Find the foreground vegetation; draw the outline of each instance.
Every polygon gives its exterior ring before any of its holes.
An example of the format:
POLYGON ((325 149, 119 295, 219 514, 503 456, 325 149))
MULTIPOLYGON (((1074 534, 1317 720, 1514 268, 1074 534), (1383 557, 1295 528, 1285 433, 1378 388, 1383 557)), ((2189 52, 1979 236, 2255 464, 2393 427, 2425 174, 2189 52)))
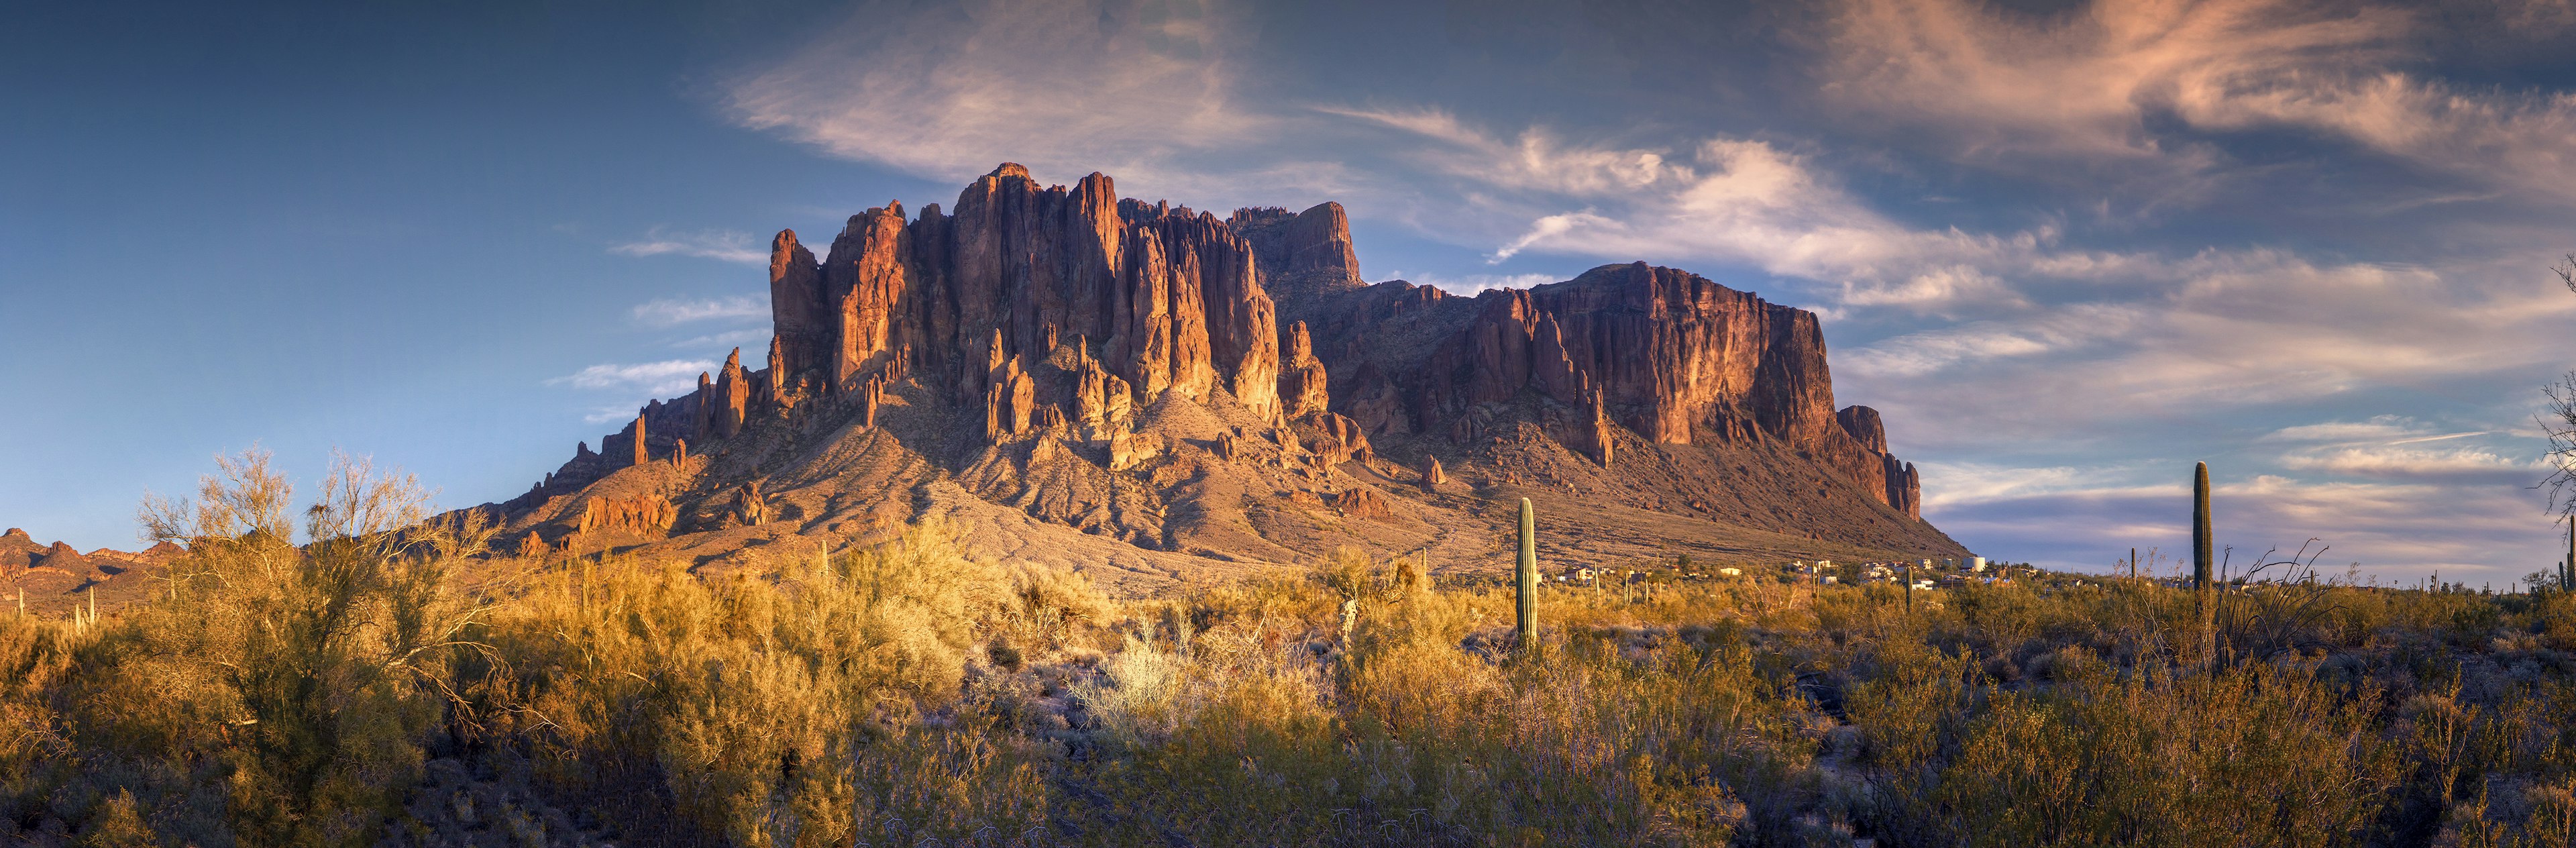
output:
POLYGON ((2576 597, 2264 584, 2229 593, 2205 630, 2190 593, 2145 581, 1965 586, 1906 598, 1900 588, 1746 580, 1666 584, 1641 592, 1547 589, 1539 644, 1513 649, 1513 591, 1505 581, 1434 584, 1417 564, 1340 556, 1320 569, 1118 602, 1071 574, 968 561, 932 526, 875 550, 778 552, 760 577, 706 580, 673 563, 493 560, 471 523, 425 531, 410 487, 345 466, 305 518, 308 546, 289 545, 285 488, 253 458, 232 464, 194 503, 152 505, 146 523, 192 547, 158 603, 97 625, 0 617, 0 835, 41 844, 169 845, 1722 845, 2566 845, 2576 838, 2576 597))

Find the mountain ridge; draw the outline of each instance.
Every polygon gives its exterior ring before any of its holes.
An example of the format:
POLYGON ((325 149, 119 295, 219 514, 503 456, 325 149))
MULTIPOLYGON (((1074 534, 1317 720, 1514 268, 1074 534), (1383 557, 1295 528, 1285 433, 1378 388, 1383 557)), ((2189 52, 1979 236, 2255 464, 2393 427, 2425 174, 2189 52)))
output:
POLYGON ((1645 262, 1601 266, 1567 281, 1464 297, 1401 281, 1363 282, 1342 206, 1240 208, 1228 217, 1118 196, 1107 175, 1046 187, 1007 162, 963 189, 951 213, 932 203, 910 217, 898 201, 854 215, 819 259, 791 229, 773 238, 770 271, 774 333, 764 368, 745 368, 738 350, 683 397, 652 401, 595 453, 587 445, 523 496, 481 507, 529 551, 677 553, 703 564, 749 562, 753 550, 798 537, 830 548, 880 538, 902 524, 936 516, 983 534, 984 554, 1109 567, 1110 577, 1150 583, 1257 565, 1302 562, 1341 544, 1463 568, 1479 558, 1493 503, 1527 494, 1550 509, 1560 560, 1588 563, 1673 554, 1874 557, 1962 554, 1965 549, 1920 519, 1920 476, 1887 451, 1885 422, 1867 406, 1836 407, 1815 314, 1645 262))

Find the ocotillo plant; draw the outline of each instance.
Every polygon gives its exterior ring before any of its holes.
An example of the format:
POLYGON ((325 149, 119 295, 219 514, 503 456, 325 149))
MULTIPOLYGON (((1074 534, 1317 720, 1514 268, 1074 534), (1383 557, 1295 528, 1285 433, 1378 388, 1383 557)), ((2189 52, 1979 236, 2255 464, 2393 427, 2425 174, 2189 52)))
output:
POLYGON ((1534 509, 1529 499, 1523 498, 1520 505, 1516 578, 1516 609, 1517 641, 1524 650, 1535 647, 1537 638, 1537 589, 1539 577, 1535 551, 1535 526, 1534 509))

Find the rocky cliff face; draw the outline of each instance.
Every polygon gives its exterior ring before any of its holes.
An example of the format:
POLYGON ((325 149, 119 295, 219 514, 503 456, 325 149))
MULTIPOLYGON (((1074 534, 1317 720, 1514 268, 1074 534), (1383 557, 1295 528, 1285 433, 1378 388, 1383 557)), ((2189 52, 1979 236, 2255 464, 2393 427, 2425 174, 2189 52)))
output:
POLYGON ((1597 267, 1574 280, 1522 290, 1495 290, 1469 300, 1398 281, 1329 294, 1303 312, 1332 316, 1323 336, 1340 355, 1324 367, 1356 376, 1342 385, 1334 408, 1381 431, 1445 434, 1453 443, 1470 444, 1536 414, 1570 447, 1607 466, 1622 432, 1653 445, 1774 441, 1811 455, 1883 503, 1919 519, 1919 486, 1908 466, 1887 456, 1885 433, 1875 410, 1856 406, 1836 413, 1822 336, 1813 313, 1771 303, 1682 271, 1637 263, 1597 267))
POLYGON ((808 387, 826 396, 858 392, 871 380, 913 369, 956 390, 958 400, 1004 409, 1011 423, 1002 434, 1018 433, 1042 418, 1035 407, 1071 408, 1078 387, 1037 366, 1063 349, 1126 385, 1132 404, 1172 391, 1202 403, 1222 389, 1236 402, 1261 411, 1276 408, 1279 340, 1272 303, 1255 278, 1252 249, 1212 215, 1117 198, 1111 179, 1095 173, 1072 187, 1040 187, 1021 166, 1005 164, 966 189, 949 215, 933 204, 909 220, 898 202, 853 216, 818 263, 789 230, 774 240, 770 286, 781 361, 791 374, 770 376, 775 384, 808 387))
POLYGON ((745 370, 738 350, 688 396, 649 405, 596 455, 587 449, 502 511, 524 525, 578 536, 611 531, 655 539, 758 528, 858 534, 889 519, 984 508, 945 500, 948 485, 984 504, 1143 550, 1214 560, 1291 560, 1341 539, 1390 547, 1446 538, 1483 497, 1516 487, 1598 489, 1592 505, 1869 550, 1955 553, 1957 545, 1919 521, 1919 483, 1911 467, 1889 456, 1884 423, 1867 406, 1836 409, 1816 316, 1678 270, 1639 264, 1601 266, 1571 281, 1464 298, 1401 282, 1363 284, 1342 207, 1239 209, 1230 218, 1117 196, 1111 178, 1095 173, 1070 186, 1043 186, 1008 163, 968 185, 949 212, 931 204, 910 217, 896 201, 851 217, 819 260, 791 230, 773 239, 769 278, 775 332, 765 368, 745 370), (769 521, 740 520, 739 491, 768 479, 769 521), (857 489, 897 502, 861 506, 857 489), (1485 495, 1449 494, 1462 477, 1485 495))

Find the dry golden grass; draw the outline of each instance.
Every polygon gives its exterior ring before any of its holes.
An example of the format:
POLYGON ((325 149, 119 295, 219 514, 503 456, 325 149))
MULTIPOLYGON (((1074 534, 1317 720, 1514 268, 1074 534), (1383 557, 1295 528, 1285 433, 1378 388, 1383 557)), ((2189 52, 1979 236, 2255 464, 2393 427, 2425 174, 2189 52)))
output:
POLYGON ((195 504, 156 504, 156 529, 191 544, 164 601, 94 627, 0 616, 0 833, 31 844, 164 845, 530 844, 725 845, 1853 845, 2569 845, 2576 823, 2576 597, 2269 585, 2231 595, 2210 655, 2186 593, 2146 583, 2041 580, 1921 594, 1765 579, 1548 589, 1538 650, 1509 654, 1512 594, 1504 584, 1432 585, 1421 565, 1338 554, 1318 568, 1115 601, 1075 574, 967 560, 935 525, 873 550, 777 555, 758 576, 709 581, 667 562, 491 560, 474 526, 423 527, 408 482, 344 466, 296 547, 282 542, 286 491, 254 458, 232 463, 195 504))

